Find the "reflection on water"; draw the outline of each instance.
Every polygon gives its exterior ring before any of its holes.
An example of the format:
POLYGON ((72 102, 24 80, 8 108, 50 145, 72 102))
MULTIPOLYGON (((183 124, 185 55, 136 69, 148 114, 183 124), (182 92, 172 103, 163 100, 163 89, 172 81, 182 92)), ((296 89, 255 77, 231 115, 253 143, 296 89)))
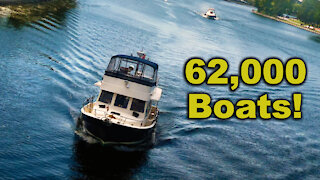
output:
POLYGON ((318 43, 320 43, 320 36, 318 35, 316 36, 311 36, 310 39, 318 43))
POLYGON ((10 27, 20 28, 31 23, 37 23, 41 26, 41 22, 36 22, 40 20, 43 23, 47 23, 53 26, 55 23, 62 24, 65 17, 65 12, 68 10, 76 7, 76 0, 54 0, 52 1, 35 4, 16 5, 0 6, 0 26, 6 25, 10 27), (54 17, 53 21, 50 17, 54 17))
POLYGON ((137 170, 140 167, 146 162, 147 156, 147 152, 128 152, 118 151, 111 149, 107 147, 103 147, 98 144, 90 144, 81 140, 76 137, 74 147, 74 158, 77 163, 73 165, 72 169, 75 173, 77 177, 72 178, 91 179, 129 179, 137 170))

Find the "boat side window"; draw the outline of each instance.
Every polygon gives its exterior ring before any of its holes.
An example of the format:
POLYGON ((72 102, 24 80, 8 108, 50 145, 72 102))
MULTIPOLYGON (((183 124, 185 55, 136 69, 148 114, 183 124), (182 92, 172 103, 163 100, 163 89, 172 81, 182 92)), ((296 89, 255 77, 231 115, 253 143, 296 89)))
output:
POLYGON ((119 67, 120 60, 117 58, 112 58, 110 61, 110 62, 107 68, 107 71, 113 72, 114 71, 119 67))
POLYGON ((145 103, 146 102, 138 99, 133 98, 132 103, 130 110, 139 112, 144 113, 145 103))
POLYGON ((99 98, 99 101, 102 102, 109 104, 110 104, 112 100, 113 94, 114 93, 102 90, 99 98))
POLYGON ((148 116, 151 109, 151 101, 149 101, 147 105, 146 112, 146 116, 148 116))
POLYGON ((114 59, 111 59, 107 68, 107 71, 113 71, 115 67, 116 61, 116 59, 112 58, 114 59))
POLYGON ((119 107, 124 108, 126 109, 128 105, 129 99, 129 97, 121 95, 118 94, 115 101, 114 106, 115 106, 119 107))
POLYGON ((154 68, 148 65, 145 65, 145 68, 143 73, 143 77, 147 78, 151 80, 153 80, 155 71, 154 68))
POLYGON ((142 63, 138 63, 137 66, 137 70, 135 74, 136 77, 141 78, 144 67, 144 64, 142 63))

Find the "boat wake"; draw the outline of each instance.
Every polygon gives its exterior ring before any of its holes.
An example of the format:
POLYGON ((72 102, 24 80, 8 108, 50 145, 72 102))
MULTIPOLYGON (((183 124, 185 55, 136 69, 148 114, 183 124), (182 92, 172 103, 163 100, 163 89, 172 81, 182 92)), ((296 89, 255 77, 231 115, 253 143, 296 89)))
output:
POLYGON ((315 42, 320 43, 320 36, 311 36, 310 39, 315 42))
MULTIPOLYGON (((195 15, 200 16, 207 19, 207 17, 205 16, 203 12, 192 11, 195 15)), ((215 17, 214 21, 215 20, 220 20, 220 18, 219 17, 215 17)))

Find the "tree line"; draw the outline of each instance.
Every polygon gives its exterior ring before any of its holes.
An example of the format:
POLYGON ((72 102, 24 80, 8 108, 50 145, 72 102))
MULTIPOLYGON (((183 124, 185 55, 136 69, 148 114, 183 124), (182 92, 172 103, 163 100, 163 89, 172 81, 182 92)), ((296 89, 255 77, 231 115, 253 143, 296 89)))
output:
POLYGON ((303 22, 307 23, 308 24, 312 24, 316 26, 320 26, 320 0, 303 0, 303 2, 302 3, 297 0, 247 0, 250 4, 256 7, 257 7, 258 11, 259 12, 274 16, 276 16, 286 14, 294 15, 303 22))

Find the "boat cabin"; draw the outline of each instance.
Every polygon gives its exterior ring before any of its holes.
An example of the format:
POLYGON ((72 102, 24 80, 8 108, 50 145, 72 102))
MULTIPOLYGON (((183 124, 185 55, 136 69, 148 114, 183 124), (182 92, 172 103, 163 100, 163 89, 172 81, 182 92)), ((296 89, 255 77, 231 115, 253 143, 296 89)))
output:
POLYGON ((212 8, 208 9, 208 11, 203 15, 206 16, 208 19, 208 17, 211 18, 211 17, 214 18, 216 17, 215 10, 212 8))
POLYGON ((157 75, 158 65, 148 60, 142 59, 146 56, 137 57, 124 55, 117 55, 112 57, 106 71, 102 81, 97 82, 95 85, 101 88, 100 93, 95 103, 87 109, 89 113, 93 113, 95 117, 104 117, 108 114, 115 118, 120 119, 124 118, 124 122, 132 121, 132 122, 140 124, 140 126, 145 125, 147 119, 153 119, 156 114, 157 104, 161 96, 162 90, 156 86, 157 84, 157 75))
POLYGON ((148 86, 156 86, 157 84, 157 74, 158 66, 157 64, 142 58, 132 56, 122 55, 117 55, 112 57, 108 66, 105 72, 105 75, 122 79, 148 86))
POLYGON ((99 107, 97 108, 102 109, 108 108, 107 109, 108 112, 112 114, 118 116, 126 117, 132 119, 144 119, 152 113, 152 110, 154 106, 155 106, 157 102, 151 100, 151 101, 147 102, 142 100, 127 96, 110 92, 103 90, 101 90, 100 94, 97 100, 99 107))

